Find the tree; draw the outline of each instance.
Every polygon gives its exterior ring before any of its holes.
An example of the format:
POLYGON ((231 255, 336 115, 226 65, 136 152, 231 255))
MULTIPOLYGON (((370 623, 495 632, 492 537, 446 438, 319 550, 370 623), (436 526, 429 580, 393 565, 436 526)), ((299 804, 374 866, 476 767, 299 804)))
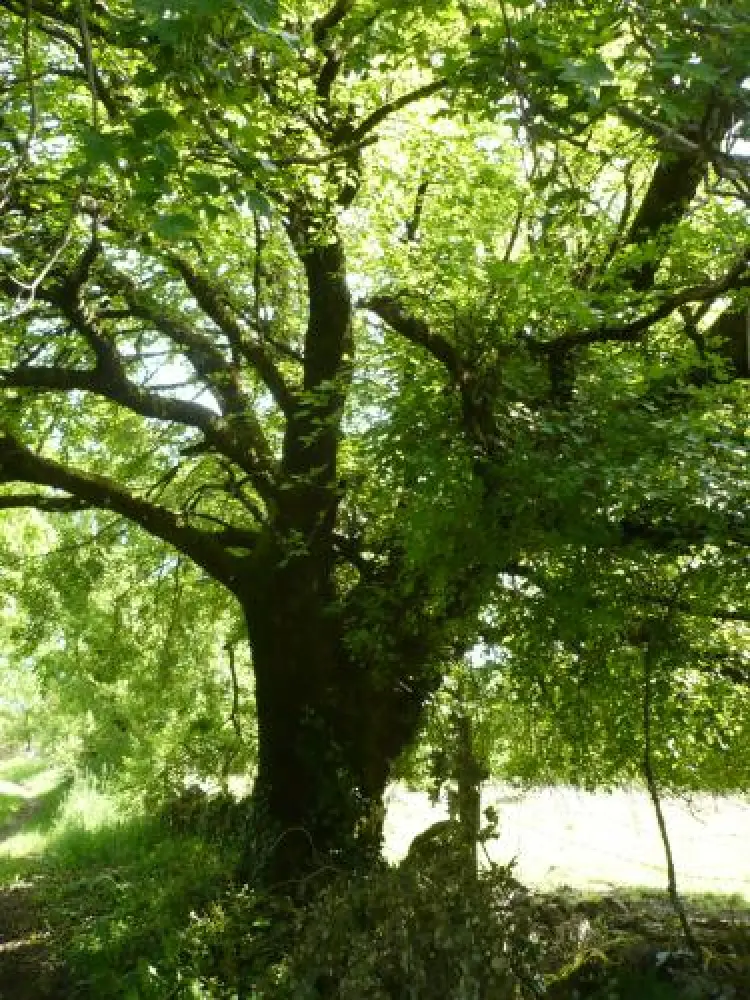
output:
POLYGON ((445 664, 470 646, 500 571, 531 565, 562 545, 663 547, 678 535, 690 544, 746 545, 748 528, 734 492, 718 510, 692 482, 663 499, 624 488, 638 460, 654 483, 664 472, 664 440, 673 454, 704 429, 704 416, 745 404, 744 290, 749 283, 745 161, 732 147, 746 116, 744 70, 749 44, 745 6, 587 4, 585 11, 550 5, 440 2, 289 2, 280 13, 270 0, 181 0, 167 9, 148 0, 99 3, 2 0, 2 358, 1 503, 81 518, 81 511, 109 511, 173 547, 240 602, 252 654, 259 731, 255 809, 274 844, 274 875, 304 872, 315 858, 371 854, 380 841, 381 798, 392 762, 413 739, 445 664))
POLYGON ((184 789, 186 780, 220 779, 247 769, 254 759, 255 735, 251 677, 240 618, 223 589, 200 575, 189 561, 176 556, 173 549, 116 518, 85 510, 65 520, 33 511, 6 517, 4 537, 0 536, 3 594, 6 604, 4 637, 3 688, 9 693, 24 677, 34 724, 34 743, 63 765, 77 765, 141 799, 159 800, 184 789))

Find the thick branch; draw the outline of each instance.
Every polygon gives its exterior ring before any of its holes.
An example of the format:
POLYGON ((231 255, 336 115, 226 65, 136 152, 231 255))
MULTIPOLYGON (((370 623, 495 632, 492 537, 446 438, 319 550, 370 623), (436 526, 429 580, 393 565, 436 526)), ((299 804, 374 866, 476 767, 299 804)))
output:
POLYGON ((350 377, 353 351, 351 320, 352 304, 346 280, 346 268, 343 246, 337 238, 323 245, 318 245, 313 234, 311 240, 298 241, 298 251, 307 279, 309 312, 304 351, 304 389, 310 390, 328 386, 333 389, 333 383, 350 377))
POLYGON ((633 321, 616 326, 604 325, 595 329, 566 334, 547 344, 536 344, 536 348, 544 352, 557 351, 599 343, 616 341, 623 342, 637 341, 643 333, 681 307, 693 302, 709 302, 718 298, 730 291, 750 286, 750 251, 746 251, 740 259, 723 278, 703 285, 693 286, 666 298, 660 305, 645 315, 633 321))
POLYGON ((26 493, 24 494, 0 495, 0 510, 21 509, 31 508, 48 513, 71 513, 92 508, 91 503, 76 497, 66 496, 49 495, 38 493, 26 493))
POLYGON ((95 355, 96 365, 93 370, 68 370, 55 367, 20 367, 0 374, 0 385, 6 387, 64 391, 79 390, 92 392, 144 417, 179 423, 200 430, 204 435, 207 443, 239 465, 253 480, 255 487, 267 500, 271 497, 275 465, 268 445, 255 415, 249 407, 225 419, 198 403, 165 396, 137 385, 128 378, 123 359, 118 352, 111 337, 98 328, 82 297, 83 285, 88 275, 88 251, 63 286, 45 292, 45 298, 59 309, 79 332, 95 355))
MULTIPOLYGON (((694 153, 679 155, 671 153, 663 155, 655 169, 648 188, 632 223, 625 244, 640 246, 654 239, 664 227, 673 226, 679 222, 689 207, 706 172, 707 161, 704 156, 694 153)), ((646 260, 633 270, 629 276, 633 288, 637 291, 645 291, 652 287, 660 262, 656 256, 651 260, 646 260)))
POLYGON ((342 61, 340 55, 336 52, 331 50, 326 53, 325 61, 316 81, 316 92, 321 101, 325 102, 329 101, 332 89, 340 70, 342 61))
MULTIPOLYGON (((652 175, 649 185, 628 232, 625 244, 641 247, 658 237, 660 233, 676 226, 686 214, 706 174, 709 164, 718 154, 718 144, 732 124, 732 108, 727 105, 717 105, 716 109, 708 106, 702 121, 697 120, 678 131, 652 120, 628 107, 618 108, 621 118, 657 139, 663 151, 652 175)), ((644 261, 629 271, 628 279, 635 291, 647 291, 652 287, 661 261, 656 252, 652 259, 644 261)))
POLYGON ((503 447, 502 438, 498 431, 493 405, 492 394, 484 391, 481 374, 477 369, 465 363, 457 349, 445 338, 433 332, 425 321, 407 313, 400 298, 396 296, 377 296, 360 304, 384 320, 388 326, 407 340, 425 350, 446 368, 453 386, 459 391, 464 428, 475 451, 475 471, 488 489, 494 488, 493 474, 487 460, 490 456, 497 457, 503 447))
POLYGON ((360 303, 360 306, 374 313, 393 330, 405 339, 425 350, 446 367, 455 380, 460 379, 463 367, 458 351, 447 339, 433 332, 425 321, 409 314, 405 309, 402 301, 397 295, 377 295, 360 303))
POLYGON ((210 575, 230 588, 236 583, 242 560, 223 549, 219 535, 199 530, 189 525, 176 513, 135 496, 113 480, 94 474, 72 469, 34 453, 11 434, 0 431, 0 481, 5 483, 24 482, 63 491, 85 504, 114 512, 137 524, 149 533, 167 542, 191 558, 210 575))
POLYGON ((82 370, 40 366, 30 366, 0 373, 0 388, 9 388, 65 392, 78 391, 89 392, 147 418, 180 424, 202 431, 207 444, 234 462, 250 476, 258 492, 268 500, 273 494, 273 469, 249 452, 242 426, 235 427, 231 421, 225 420, 206 407, 194 402, 163 396, 156 392, 145 390, 122 376, 112 380, 96 369, 82 370))
POLYGON ((718 354, 730 363, 733 374, 739 378, 750 378, 750 312, 747 305, 739 306, 731 306, 723 312, 703 335, 704 342, 707 338, 715 343, 718 354))
POLYGON ((346 135, 341 137, 352 143, 359 143, 371 132, 387 118, 408 106, 424 99, 447 88, 449 82, 444 79, 437 79, 412 91, 408 92, 376 109, 359 124, 352 129, 346 128, 346 135))
POLYGON ((0 372, 0 388, 6 388, 67 392, 78 391, 89 392, 109 400, 147 418, 178 423, 201 430, 207 437, 218 430, 220 420, 214 412, 198 403, 162 396, 155 392, 146 390, 124 378, 112 382, 107 380, 98 369, 67 369, 49 366, 29 366, 0 372))
POLYGON ((412 216, 406 221, 406 241, 410 243, 415 241, 419 234, 420 226, 423 213, 425 200, 430 182, 429 178, 425 177, 420 182, 417 188, 412 216))
POLYGON ((250 404, 239 383, 237 371, 210 337, 189 327, 184 321, 167 313, 153 297, 141 289, 128 276, 112 271, 114 279, 121 288, 131 315, 144 320, 162 333, 184 353, 197 373, 206 383, 221 405, 224 412, 238 413, 246 410, 250 404))
POLYGON ((288 224, 289 235, 304 269, 307 282, 309 312, 304 347, 304 391, 285 428, 282 469, 296 486, 280 499, 290 523, 296 522, 322 546, 330 546, 338 500, 338 476, 337 469, 341 422, 353 369, 352 304, 346 278, 346 264, 343 246, 335 231, 320 232, 320 222, 302 210, 293 214, 288 224))
MULTIPOLYGON (((66 25, 76 30, 78 29, 78 16, 74 4, 63 6, 54 0, 34 0, 33 5, 35 13, 39 14, 56 24, 66 25)), ((19 17, 23 16, 23 3, 12 0, 1 0, 0 7, 19 17)), ((95 20, 89 28, 93 36, 102 37, 103 33, 95 20)))
POLYGON ((318 47, 322 47, 326 42, 330 34, 347 16, 355 6, 356 0, 337 0, 327 13, 313 23, 313 40, 318 47))

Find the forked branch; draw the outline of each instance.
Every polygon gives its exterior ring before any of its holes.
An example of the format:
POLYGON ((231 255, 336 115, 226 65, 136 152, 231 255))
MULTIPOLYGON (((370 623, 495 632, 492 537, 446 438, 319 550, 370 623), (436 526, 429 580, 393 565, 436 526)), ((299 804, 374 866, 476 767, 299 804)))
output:
POLYGON ((376 295, 360 303, 360 307, 368 310, 376 315, 393 330, 405 339, 425 350, 444 366, 455 380, 460 380, 463 366, 458 350, 443 336, 434 332, 426 322, 408 312, 405 306, 403 298, 397 295, 376 295))

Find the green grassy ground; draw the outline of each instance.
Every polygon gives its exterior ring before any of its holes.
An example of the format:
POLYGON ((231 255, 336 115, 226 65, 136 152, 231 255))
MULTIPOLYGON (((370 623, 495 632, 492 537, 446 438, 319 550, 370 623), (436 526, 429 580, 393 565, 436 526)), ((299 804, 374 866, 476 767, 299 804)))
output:
POLYGON ((85 781, 73 782, 43 765, 24 768, 22 760, 0 763, 0 843, 0 1000, 60 1000, 76 997, 149 1000, 176 995, 177 967, 186 961, 181 940, 194 912, 205 908, 225 882, 230 859, 224 849, 197 836, 169 835, 156 819, 124 813, 118 803, 85 781))
POLYGON ((5 782, 20 783, 33 788, 33 782, 40 775, 47 773, 50 769, 46 761, 37 756, 21 754, 0 761, 0 779, 5 782))
MULTIPOLYGON (((158 1000, 229 996, 218 985, 201 987, 192 972, 212 961, 211 949, 242 945, 237 954, 222 954, 225 969, 242 960, 245 937, 239 937, 223 894, 234 859, 232 846, 168 830, 152 818, 131 814, 87 781, 72 782, 40 761, 18 759, 0 763, 0 1000, 158 1000)), ((540 914, 576 936, 581 957, 569 986, 559 988, 556 997, 645 997, 639 963, 646 952, 680 949, 680 932, 663 892, 663 864, 644 830, 651 817, 638 795, 583 796, 561 788, 515 799, 497 787, 487 796, 498 801, 503 835, 489 850, 498 861, 518 855, 520 876, 543 890, 566 883, 571 889, 539 892, 540 914), (612 975, 633 978, 635 992, 611 992, 612 975)), ((737 972, 737 954, 750 954, 750 910, 745 894, 750 862, 741 847, 749 829, 743 802, 701 803, 703 813, 672 806, 668 812, 679 860, 687 856, 678 839, 686 835, 712 891, 688 893, 688 908, 716 969, 729 968, 737 987, 745 990, 744 967, 737 972)), ((388 851, 393 858, 404 852, 412 836, 438 817, 423 797, 395 788, 388 817, 388 851)), ((258 929, 244 923, 248 909, 241 903, 240 935, 255 935, 258 929)), ((657 994, 682 999, 682 992, 657 994)))

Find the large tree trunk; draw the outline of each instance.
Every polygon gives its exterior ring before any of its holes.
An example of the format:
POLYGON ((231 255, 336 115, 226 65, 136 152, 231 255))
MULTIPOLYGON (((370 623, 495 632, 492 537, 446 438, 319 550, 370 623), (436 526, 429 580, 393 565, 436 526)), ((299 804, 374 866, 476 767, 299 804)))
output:
POLYGON ((301 203, 291 209, 287 229, 307 278, 309 311, 305 335, 303 391, 291 397, 287 410, 277 488, 266 527, 254 549, 248 577, 234 589, 244 606, 253 657, 259 738, 258 771, 254 796, 255 829, 266 843, 253 845, 247 859, 260 848, 262 869, 275 882, 305 882, 315 871, 371 863, 380 853, 383 820, 382 799, 392 762, 417 734, 423 703, 440 674, 428 672, 435 653, 428 616, 420 616, 420 625, 407 624, 397 585, 402 568, 394 550, 391 560, 360 574, 360 583, 348 589, 337 587, 335 530, 342 487, 338 467, 341 426, 353 361, 352 314, 343 247, 336 234, 335 218, 317 218, 301 203), (347 639, 359 635, 357 651, 347 639))
POLYGON ((369 865, 381 856, 383 816, 382 800, 393 760, 415 737, 420 724, 424 693, 399 683, 396 676, 367 664, 354 662, 345 642, 344 617, 321 583, 316 559, 304 556, 283 561, 275 551, 245 606, 254 664, 259 745, 257 778, 253 797, 254 831, 243 872, 246 878, 259 875, 277 885, 304 881, 316 872, 369 865))

